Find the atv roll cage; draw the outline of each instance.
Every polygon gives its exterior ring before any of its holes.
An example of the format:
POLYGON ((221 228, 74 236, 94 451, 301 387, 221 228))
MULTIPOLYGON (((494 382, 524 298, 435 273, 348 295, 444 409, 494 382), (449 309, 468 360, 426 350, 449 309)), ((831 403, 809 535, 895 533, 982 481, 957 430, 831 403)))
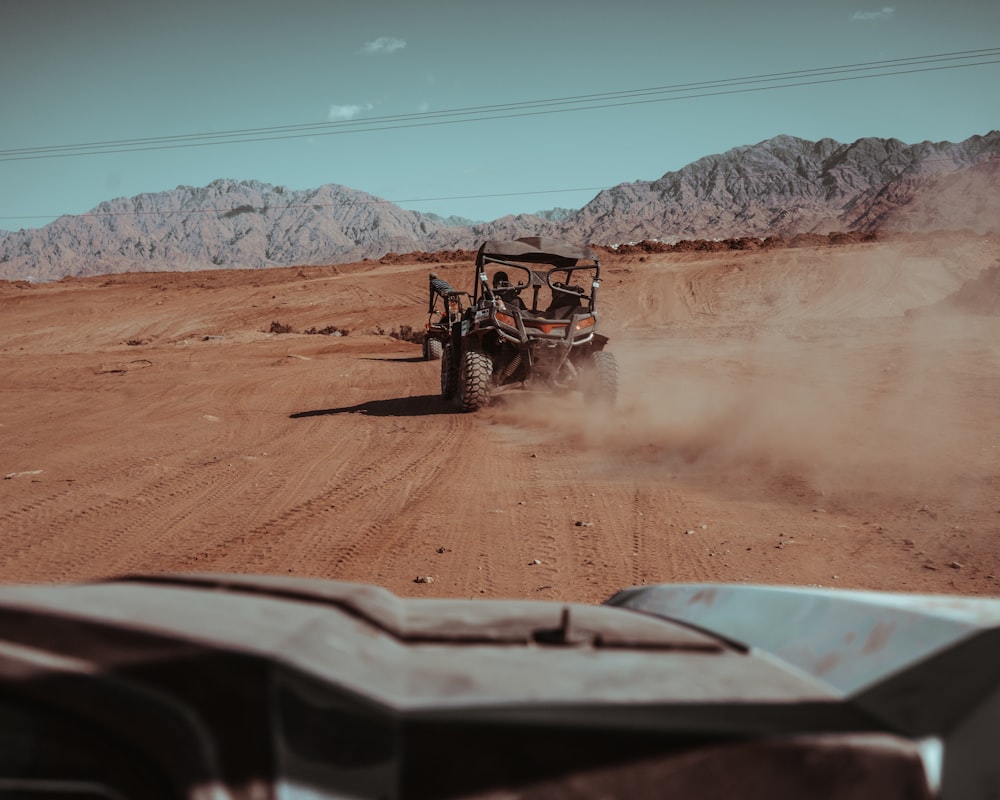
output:
POLYGON ((483 298, 492 301, 498 296, 497 287, 491 285, 487 272, 487 265, 502 266, 517 270, 524 275, 510 286, 502 288, 498 295, 502 301, 509 296, 516 296, 530 313, 544 315, 547 309, 540 308, 539 296, 542 289, 547 286, 552 292, 551 308, 563 305, 580 305, 584 300, 588 310, 593 310, 600 281, 600 264, 596 253, 588 247, 574 247, 546 237, 530 237, 511 241, 488 241, 481 246, 477 254, 473 304, 478 305, 483 298), (589 277, 588 286, 574 285, 574 278, 589 277), (548 265, 550 270, 537 270, 525 265, 548 265), (527 304, 521 294, 527 289, 532 301, 527 304), (583 260, 591 263, 580 264, 583 260))
POLYGON ((477 254, 472 306, 483 311, 500 312, 492 314, 499 339, 516 345, 528 343, 532 339, 548 339, 576 345, 588 343, 594 335, 596 302, 600 281, 600 265, 596 254, 588 247, 576 247, 544 237, 529 237, 512 241, 488 241, 481 246, 477 254), (506 269, 514 270, 516 281, 509 281, 506 269), (550 269, 535 269, 534 265, 545 265, 550 269))
POLYGON ((489 403, 493 392, 509 388, 579 389, 594 400, 612 402, 617 392, 618 369, 613 354, 604 351, 609 338, 598 332, 597 300, 601 267, 596 253, 587 246, 578 247, 544 237, 530 237, 507 241, 487 241, 478 249, 470 304, 452 330, 442 355, 441 382, 442 397, 456 400, 464 411, 474 411, 489 403))

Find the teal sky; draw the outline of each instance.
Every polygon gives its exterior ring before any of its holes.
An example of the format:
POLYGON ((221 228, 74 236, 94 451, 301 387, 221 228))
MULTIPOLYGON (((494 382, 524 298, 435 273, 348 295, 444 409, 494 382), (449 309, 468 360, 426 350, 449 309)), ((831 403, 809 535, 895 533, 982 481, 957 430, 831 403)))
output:
POLYGON ((1000 127, 1000 3, 990 0, 798 0, 703 0, 696 4, 648 0, 412 1, 192 0, 7 0, 0 12, 0 230, 39 227, 61 214, 84 213, 106 199, 208 183, 216 178, 253 179, 301 190, 338 182, 417 210, 485 219, 555 207, 581 207, 602 187, 658 177, 699 158, 781 134, 849 142, 865 136, 896 137, 906 142, 960 140, 1000 127), (594 95, 978 50, 993 49, 983 57, 918 64, 907 74, 843 81, 865 73, 836 71, 815 85, 763 89, 760 82, 688 92, 745 91, 696 97, 674 94, 623 98, 648 102, 601 108, 594 95), (174 138, 168 148, 50 158, 11 150, 334 122, 341 126, 267 132, 295 138, 189 147, 174 138), (443 111, 584 96, 583 103, 538 106, 533 114, 490 120, 486 111, 446 118, 432 116, 443 111), (366 123, 370 130, 346 132, 345 124, 366 123))

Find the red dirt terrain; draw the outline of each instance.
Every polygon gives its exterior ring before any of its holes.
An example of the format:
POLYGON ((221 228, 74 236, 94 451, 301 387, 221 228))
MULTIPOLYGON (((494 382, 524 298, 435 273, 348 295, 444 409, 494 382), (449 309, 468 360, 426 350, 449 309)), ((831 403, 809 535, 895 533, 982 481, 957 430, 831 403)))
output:
POLYGON ((401 595, 600 601, 624 587, 647 583, 724 581, 991 595, 1000 593, 1000 283, 1000 236, 954 235, 871 241, 821 239, 798 247, 637 249, 607 255, 601 296, 604 328, 621 365, 622 393, 611 413, 587 408, 576 395, 506 393, 481 413, 460 415, 438 398, 439 362, 420 360, 420 346, 387 335, 401 326, 423 327, 430 269, 461 289, 471 285, 471 259, 395 256, 379 263, 257 271, 132 274, 37 285, 0 282, 0 582, 66 582, 133 573, 224 572, 289 574, 375 583, 401 595), (348 329, 347 337, 303 332, 348 329))

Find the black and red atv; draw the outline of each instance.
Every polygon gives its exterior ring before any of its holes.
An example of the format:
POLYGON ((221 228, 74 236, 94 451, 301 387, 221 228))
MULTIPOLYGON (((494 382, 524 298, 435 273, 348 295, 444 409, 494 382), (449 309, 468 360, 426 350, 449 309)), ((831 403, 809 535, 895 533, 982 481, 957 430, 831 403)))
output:
POLYGON ((609 338, 598 332, 599 322, 596 303, 600 281, 600 265, 596 253, 588 247, 570 245, 544 237, 531 237, 508 241, 487 241, 478 250, 471 303, 451 329, 441 360, 441 394, 447 399, 454 399, 463 411, 475 411, 488 404, 494 393, 508 388, 581 390, 587 398, 612 403, 618 390, 618 364, 613 354, 605 350, 609 338))

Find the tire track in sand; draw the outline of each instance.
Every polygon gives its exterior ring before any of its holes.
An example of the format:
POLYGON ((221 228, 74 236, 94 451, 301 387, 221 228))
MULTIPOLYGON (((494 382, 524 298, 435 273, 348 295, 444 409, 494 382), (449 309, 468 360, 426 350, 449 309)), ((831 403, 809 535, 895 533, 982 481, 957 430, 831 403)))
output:
MULTIPOLYGON (((447 421, 418 432, 392 418, 347 413, 350 420, 340 427, 349 428, 334 451, 314 460, 311 470, 323 476, 316 490, 284 510, 207 549, 205 557, 216 569, 238 563, 243 571, 285 571, 328 577, 342 577, 361 553, 370 560, 372 551, 391 547, 393 532, 387 531, 390 521, 396 529, 408 498, 424 484, 433 481, 435 470, 445 453, 430 445, 457 426, 450 416, 427 418, 447 421)), ((312 441, 329 441, 329 435, 318 422, 312 441)))
POLYGON ((117 459, 103 464, 98 478, 89 478, 85 492, 71 485, 2 514, 5 543, 3 565, 4 575, 33 576, 46 580, 66 580, 78 577, 79 570, 105 553, 108 538, 107 521, 129 516, 135 506, 145 501, 132 497, 136 490, 123 489, 122 475, 143 475, 158 467, 163 460, 178 456, 182 451, 178 448, 159 455, 117 459))

